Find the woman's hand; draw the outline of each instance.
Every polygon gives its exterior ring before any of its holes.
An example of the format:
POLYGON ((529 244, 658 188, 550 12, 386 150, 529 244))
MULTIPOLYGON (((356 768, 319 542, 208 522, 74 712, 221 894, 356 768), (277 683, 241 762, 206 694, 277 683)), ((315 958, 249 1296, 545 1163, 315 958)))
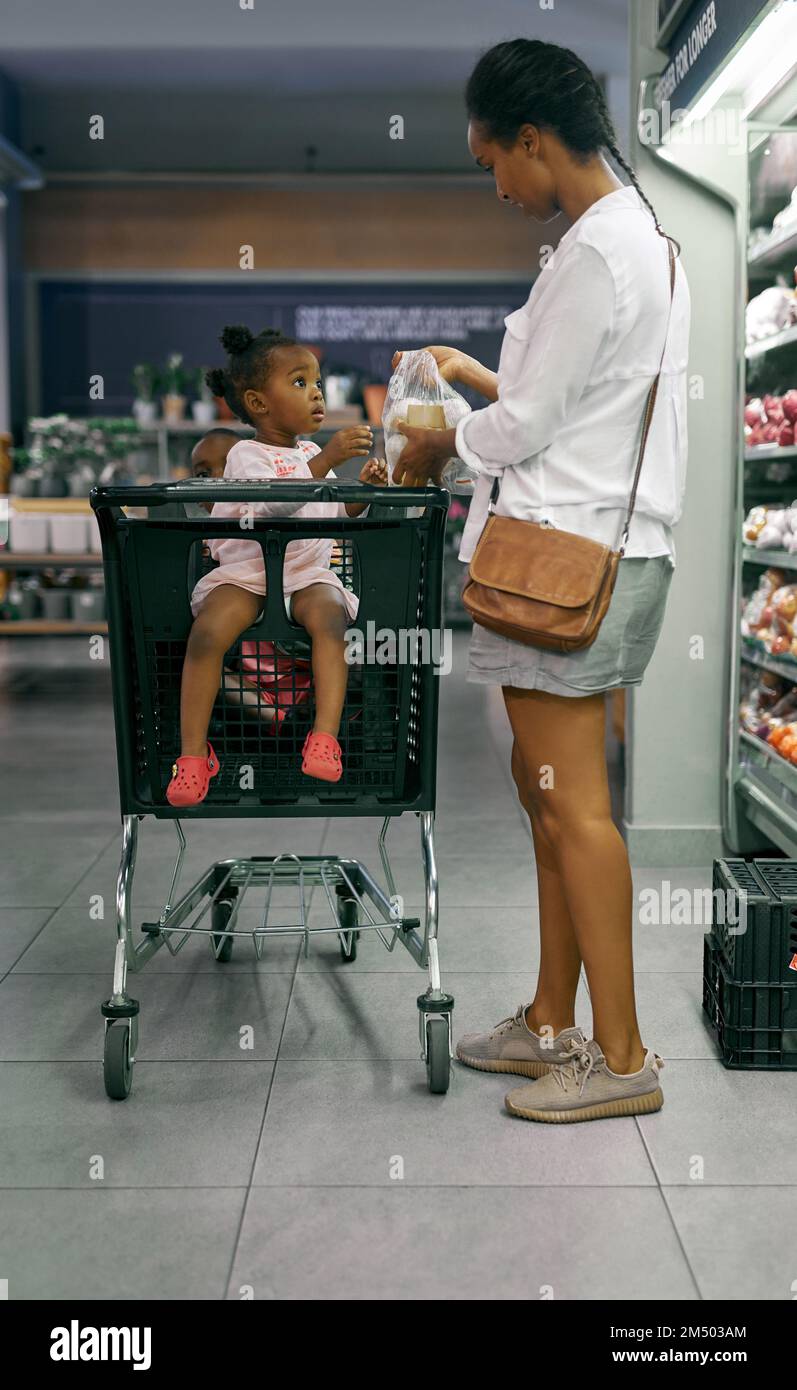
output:
MULTIPOLYGON (((444 346, 430 346, 423 350, 430 353, 435 360, 441 377, 449 383, 456 382, 460 385, 471 388, 483 395, 491 402, 498 399, 498 383, 496 373, 485 367, 474 358, 457 349, 444 346)), ((392 365, 395 370, 403 354, 399 351, 394 354, 392 365)))
MULTIPOLYGON (((422 350, 432 355, 435 360, 441 377, 449 383, 460 379, 460 372, 464 363, 464 355, 459 350, 445 346, 429 346, 422 350)), ((394 354, 391 366, 395 369, 398 365, 403 354, 401 350, 394 354)))
POLYGON ((455 429, 433 429, 410 426, 405 421, 399 420, 394 423, 397 430, 406 436, 407 441, 402 449, 392 474, 392 482, 405 486, 423 486, 430 483, 440 487, 443 470, 448 460, 456 453, 455 429))

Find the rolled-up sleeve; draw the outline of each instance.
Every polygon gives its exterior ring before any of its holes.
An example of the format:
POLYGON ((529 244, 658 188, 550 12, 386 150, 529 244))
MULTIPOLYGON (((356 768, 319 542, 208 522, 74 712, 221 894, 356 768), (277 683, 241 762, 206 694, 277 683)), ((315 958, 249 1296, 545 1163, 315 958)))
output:
POLYGON ((456 427, 457 456, 472 466, 494 474, 538 455, 551 443, 582 394, 591 375, 594 363, 611 331, 615 309, 615 286, 611 271, 600 251, 581 241, 570 249, 560 265, 546 268, 540 274, 555 276, 544 297, 530 312, 520 311, 506 331, 521 339, 510 358, 511 377, 500 371, 497 401, 464 417, 456 427))

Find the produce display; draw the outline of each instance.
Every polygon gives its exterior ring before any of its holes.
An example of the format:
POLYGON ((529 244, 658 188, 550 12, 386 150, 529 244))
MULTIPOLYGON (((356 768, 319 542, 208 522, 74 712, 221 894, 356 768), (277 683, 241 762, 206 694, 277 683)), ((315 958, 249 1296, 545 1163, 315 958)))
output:
POLYGON ((749 448, 764 445, 768 446, 789 447, 795 445, 795 426, 797 422, 797 389, 791 389, 782 395, 766 395, 762 398, 749 396, 746 401, 744 416, 745 445, 749 448))
POLYGON ((745 543, 759 549, 782 549, 790 553, 797 551, 797 501, 786 507, 770 506, 762 505, 754 506, 748 513, 743 523, 742 538, 745 543))
POLYGON ((762 252, 776 236, 786 236, 793 228, 797 227, 797 186, 792 191, 789 202, 775 215, 771 227, 759 226, 752 230, 748 239, 748 255, 753 257, 762 252))
POLYGON ((774 336, 797 323, 797 297, 795 290, 782 285, 775 285, 767 288, 748 302, 745 316, 747 346, 774 336))
POLYGON ((762 576, 756 589, 745 603, 741 618, 741 632, 746 641, 755 643, 760 650, 775 657, 797 659, 797 634, 794 629, 797 616, 797 584, 785 584, 783 571, 768 568, 762 576))
POLYGON ((742 729, 766 742, 782 758, 797 766, 797 687, 770 672, 747 672, 743 680, 740 720, 742 729))

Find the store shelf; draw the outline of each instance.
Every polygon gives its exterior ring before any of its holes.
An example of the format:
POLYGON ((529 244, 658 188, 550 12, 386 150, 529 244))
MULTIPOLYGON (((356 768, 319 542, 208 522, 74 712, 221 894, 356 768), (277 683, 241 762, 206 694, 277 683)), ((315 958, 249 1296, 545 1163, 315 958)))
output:
POLYGON ((91 623, 67 620, 31 619, 29 620, 0 620, 0 635, 22 636, 27 635, 102 635, 107 633, 107 621, 101 620, 91 623))
POLYGON ((790 792, 797 800, 797 768, 763 740, 745 730, 739 730, 740 748, 746 751, 755 766, 763 769, 790 792))
POLYGON ((748 260, 748 270, 753 274, 766 273, 774 269, 783 261, 797 256, 797 222, 785 231, 779 231, 771 236, 766 243, 761 243, 759 249, 748 260))
POLYGON ((748 360, 790 345, 797 345, 797 324, 777 334, 749 345, 745 350, 745 355, 748 360))
POLYGON ((91 507, 87 497, 30 497, 13 494, 4 494, 3 498, 13 510, 21 512, 38 513, 52 513, 62 515, 91 514, 91 507))
POLYGON ((742 562, 746 563, 792 570, 797 570, 797 552, 793 553, 783 550, 758 549, 749 545, 742 545, 742 562))
POLYGON ((797 459, 797 446, 760 445, 745 449, 745 461, 749 462, 764 461, 775 461, 797 459))
POLYGON ((749 663, 771 672, 787 680, 797 683, 797 660, 791 660, 785 657, 780 658, 764 652, 742 637, 740 652, 742 659, 749 663))
POLYGON ((103 561, 101 554, 80 553, 76 554, 66 553, 12 552, 0 551, 0 570, 8 569, 79 568, 102 568, 103 561))

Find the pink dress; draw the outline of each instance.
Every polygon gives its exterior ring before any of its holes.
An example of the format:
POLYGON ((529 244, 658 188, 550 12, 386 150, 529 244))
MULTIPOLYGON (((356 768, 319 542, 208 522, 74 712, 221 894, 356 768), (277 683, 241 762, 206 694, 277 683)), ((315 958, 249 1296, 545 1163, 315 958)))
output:
MULTIPOLYGON (((317 444, 302 439, 295 448, 284 448, 244 439, 234 445, 228 454, 224 474, 224 479, 269 482, 281 479, 314 481, 308 461, 321 451, 317 444)), ((246 532, 242 530, 241 537, 217 538, 210 541, 210 553, 219 566, 200 579, 192 593, 191 606, 194 617, 210 591, 220 584, 233 584, 259 595, 266 595, 265 571, 261 547, 256 541, 244 539, 246 532)), ((357 617, 359 597, 345 588, 337 574, 329 568, 334 541, 330 538, 304 538, 289 542, 284 552, 283 585, 285 597, 316 582, 328 583, 341 591, 351 620, 357 617)), ((255 516, 289 516, 319 518, 346 517, 345 503, 315 502, 299 504, 295 502, 216 502, 211 511, 212 517, 240 517, 250 512, 255 516)), ((325 478, 335 479, 336 475, 330 469, 325 478)))

